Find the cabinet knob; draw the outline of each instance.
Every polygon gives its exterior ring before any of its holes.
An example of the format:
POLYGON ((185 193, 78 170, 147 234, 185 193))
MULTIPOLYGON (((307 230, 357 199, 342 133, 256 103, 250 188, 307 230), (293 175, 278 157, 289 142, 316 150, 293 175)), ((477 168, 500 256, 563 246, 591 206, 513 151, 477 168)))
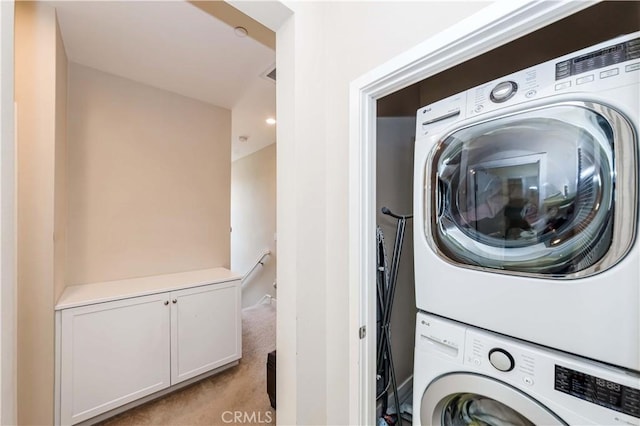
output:
POLYGON ((169 303, 169 302, 167 299, 164 303, 164 305, 168 305, 169 303))
POLYGON ((176 304, 177 303, 177 299, 173 299, 172 302, 172 303, 176 304))

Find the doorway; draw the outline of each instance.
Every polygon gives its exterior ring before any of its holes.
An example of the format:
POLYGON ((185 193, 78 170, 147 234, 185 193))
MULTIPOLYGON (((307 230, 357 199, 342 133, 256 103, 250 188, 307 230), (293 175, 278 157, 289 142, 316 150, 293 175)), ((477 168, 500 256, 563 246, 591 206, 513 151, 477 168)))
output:
MULTIPOLYGON (((352 138, 351 145, 353 156, 350 165, 352 169, 362 171, 352 180, 351 193, 356 194, 368 193, 375 190, 375 179, 365 172, 375 164, 376 102, 405 88, 431 78, 437 79, 449 74, 452 69, 480 60, 482 54, 491 55, 494 49, 532 33, 554 23, 577 13, 591 5, 577 4, 546 4, 493 5, 480 12, 462 26, 453 27, 450 31, 428 40, 407 54, 364 76, 352 83, 351 103, 353 107, 351 117, 352 138)), ((371 261, 375 258, 373 233, 376 211, 375 201, 360 199, 358 207, 351 212, 355 223, 362 224, 350 231, 353 235, 352 240, 359 243, 350 250, 358 253, 351 264, 351 270, 357 279, 350 284, 358 287, 359 301, 352 306, 362 324, 368 329, 375 327, 375 292, 372 287, 375 282, 374 268, 371 261)), ((359 399, 360 403, 358 417, 362 423, 374 424, 375 355, 373 339, 358 339, 352 335, 352 349, 357 350, 360 355, 359 399)), ((414 110, 447 95, 437 91, 442 88, 452 94, 481 83, 492 77, 474 75, 466 70, 472 81, 454 80, 459 86, 449 84, 425 91, 414 110)), ((525 57, 537 63, 541 58, 550 59, 556 52, 545 51, 525 57)), ((501 68, 494 78, 527 66, 521 63, 513 63, 514 69, 501 68)))

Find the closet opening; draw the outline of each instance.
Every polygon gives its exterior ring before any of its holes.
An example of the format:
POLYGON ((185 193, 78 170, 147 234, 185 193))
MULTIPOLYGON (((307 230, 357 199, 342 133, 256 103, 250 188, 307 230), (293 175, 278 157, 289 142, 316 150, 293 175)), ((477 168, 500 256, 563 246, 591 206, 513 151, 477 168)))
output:
MULTIPOLYGON (((484 83, 552 59, 639 29, 637 4, 633 2, 601 2, 544 25, 532 32, 400 89, 375 101, 375 155, 375 209, 365 215, 374 219, 376 227, 383 232, 388 255, 392 254, 396 220, 382 213, 382 207, 387 207, 397 214, 412 214, 414 210, 414 146, 416 134, 416 113, 420 108, 484 83)), ((392 354, 399 402, 405 422, 411 421, 410 406, 416 397, 413 392, 414 354, 416 326, 416 287, 421 285, 414 277, 415 263, 413 249, 413 222, 409 220, 405 235, 390 325, 392 354)), ((362 415, 374 416, 376 422, 383 416, 382 407, 389 407, 388 413, 395 413, 395 398, 387 372, 380 370, 379 345, 377 341, 365 349, 368 357, 377 368, 370 367, 368 375, 375 371, 365 382, 371 384, 372 391, 362 392, 369 397, 368 406, 377 408, 362 415)), ((379 298, 379 280, 371 279, 367 281, 368 294, 379 298)), ((379 239, 370 238, 367 251, 371 257, 377 256, 379 239)), ((380 309, 368 318, 376 318, 376 328, 380 328, 380 309)), ((368 309, 376 305, 369 299, 368 309)), ((395 422, 396 416, 386 416, 395 422)), ((375 338, 381 338, 379 329, 375 338)))

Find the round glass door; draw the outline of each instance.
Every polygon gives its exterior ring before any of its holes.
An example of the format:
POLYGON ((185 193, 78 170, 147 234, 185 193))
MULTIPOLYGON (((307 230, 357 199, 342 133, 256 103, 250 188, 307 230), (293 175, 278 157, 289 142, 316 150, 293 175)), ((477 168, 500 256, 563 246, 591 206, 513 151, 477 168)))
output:
POLYGON ((493 399, 481 395, 469 393, 455 394, 445 403, 441 413, 442 421, 442 425, 463 426, 469 425, 478 426, 500 425, 521 426, 536 426, 524 416, 507 406, 493 399))
POLYGON ((427 388, 422 398, 420 414, 421 424, 426 425, 457 426, 504 426, 567 425, 560 418, 534 400, 509 385, 487 377, 475 374, 454 373, 440 377, 430 384, 427 388))
POLYGON ((633 201, 617 203, 622 196, 634 199, 637 178, 635 131, 629 122, 615 110, 600 105, 572 103, 556 105, 507 116, 470 126, 451 133, 440 141, 430 158, 425 189, 426 228, 431 230, 429 238, 436 251, 455 264, 496 270, 530 276, 564 278, 589 275, 603 270, 619 261, 631 247, 635 233, 636 209, 633 201))

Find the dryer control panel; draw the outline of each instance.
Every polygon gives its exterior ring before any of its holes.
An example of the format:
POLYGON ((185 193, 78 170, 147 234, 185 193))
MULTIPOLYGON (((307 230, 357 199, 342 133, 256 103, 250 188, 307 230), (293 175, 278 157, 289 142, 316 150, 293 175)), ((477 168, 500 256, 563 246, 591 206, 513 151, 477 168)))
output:
MULTIPOLYGON (((640 59, 640 38, 636 38, 631 40, 626 41, 595 50, 582 54, 557 62, 555 66, 556 76, 556 80, 560 80, 572 76, 600 69, 624 62, 640 59)), ((636 64, 635 70, 637 69, 640 64, 636 64)))
POLYGON ((436 133, 440 129, 465 118, 466 116, 467 93, 463 92, 442 100, 431 105, 420 109, 417 114, 417 134, 423 137, 436 133))
POLYGON ((640 38, 636 32, 543 63, 494 80, 418 109, 417 113, 416 138, 428 136, 449 125, 516 105, 528 103, 535 108, 537 100, 560 94, 596 93, 603 91, 638 83, 640 79, 640 38))

